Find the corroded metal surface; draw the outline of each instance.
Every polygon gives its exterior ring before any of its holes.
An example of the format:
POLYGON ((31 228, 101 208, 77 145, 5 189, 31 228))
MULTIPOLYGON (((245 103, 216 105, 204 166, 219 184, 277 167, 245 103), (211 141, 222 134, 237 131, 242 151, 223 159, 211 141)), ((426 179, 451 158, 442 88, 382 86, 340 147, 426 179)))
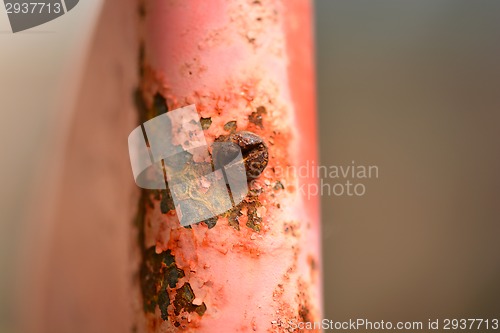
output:
MULTIPOLYGON (((321 307, 318 206, 316 197, 309 202, 298 188, 311 179, 300 179, 289 169, 315 157, 315 129, 309 126, 314 120, 314 96, 310 34, 310 4, 306 1, 230 1, 222 0, 158 1, 142 2, 140 9, 143 32, 140 52, 140 84, 135 95, 140 123, 158 115, 194 103, 201 117, 201 125, 208 144, 219 141, 230 141, 242 148, 249 184, 249 192, 243 201, 227 212, 205 221, 186 227, 180 225, 169 191, 142 190, 136 220, 141 265, 137 268, 135 332, 291 332, 294 322, 321 320, 321 307), (303 82, 310 85, 307 89, 299 88, 303 82)), ((185 168, 195 161, 185 160, 185 168)))

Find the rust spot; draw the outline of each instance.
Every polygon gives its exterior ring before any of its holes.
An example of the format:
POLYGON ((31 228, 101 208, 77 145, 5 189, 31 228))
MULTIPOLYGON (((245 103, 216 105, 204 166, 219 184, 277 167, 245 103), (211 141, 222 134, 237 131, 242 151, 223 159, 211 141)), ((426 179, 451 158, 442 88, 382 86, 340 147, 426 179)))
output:
POLYGON ((279 190, 283 190, 285 188, 283 184, 279 181, 277 181, 274 186, 274 188, 273 186, 274 190, 278 191, 279 190))
POLYGON ((162 190, 161 192, 161 196, 160 207, 162 214, 167 214, 170 210, 175 210, 175 206, 171 194, 170 190, 167 188, 166 190, 162 190))
POLYGON ((153 103, 151 107, 148 107, 142 91, 139 88, 134 91, 134 103, 138 111, 139 117, 139 124, 142 124, 147 121, 159 115, 166 113, 168 110, 166 99, 159 93, 154 94, 153 103))
POLYGON ((153 117, 163 114, 169 111, 167 105, 166 100, 160 93, 156 93, 154 96, 153 105, 153 117))
POLYGON ((143 307, 145 312, 154 313, 157 304, 161 312, 161 316, 163 320, 168 320, 168 315, 167 309, 170 303, 170 299, 168 295, 167 287, 174 288, 180 278, 184 277, 184 271, 178 268, 175 263, 175 259, 170 250, 157 254, 154 245, 143 252, 143 259, 140 271, 140 282, 143 299, 143 307))
POLYGON ((299 321, 306 322, 312 322, 317 321, 317 319, 314 307, 311 306, 310 284, 305 283, 300 277, 297 282, 297 286, 298 292, 296 297, 299 305, 298 308, 298 317, 299 321))
POLYGON ((213 217, 206 220, 202 222, 207 225, 208 229, 212 229, 211 228, 215 227, 216 224, 218 219, 217 217, 213 217))
MULTIPOLYGON (((218 217, 216 216, 217 217, 213 217, 206 220, 194 223, 194 225, 197 225, 202 223, 206 225, 209 228, 207 229, 212 229, 217 223, 218 217)), ((191 225, 187 225, 183 227, 187 229, 192 229, 192 227, 191 225)))
POLYGON ((202 316, 205 312, 207 308, 204 302, 200 305, 196 305, 192 303, 195 299, 195 295, 189 283, 184 283, 184 285, 176 290, 176 294, 175 298, 173 302, 174 310, 175 315, 179 316, 182 311, 191 312, 195 312, 199 315, 202 316))
POLYGON ((303 304, 302 304, 300 305, 299 306, 298 315, 302 322, 311 322, 310 316, 310 312, 307 306, 303 304))
POLYGON ((314 271, 318 268, 318 266, 315 259, 312 255, 309 255, 308 258, 308 262, 310 266, 310 268, 313 272, 314 271))
POLYGON ((257 232, 260 231, 261 226, 262 218, 258 216, 257 211, 257 207, 260 206, 260 203, 256 201, 253 202, 247 205, 248 207, 247 216, 248 214, 248 220, 246 224, 246 226, 257 232))
POLYGON ((202 304, 196 307, 195 311, 198 315, 203 316, 204 313, 206 312, 207 308, 205 304, 206 303, 202 303, 202 304))
POLYGON ((256 110, 250 114, 248 118, 250 122, 263 129, 263 117, 262 115, 267 113, 266 108, 263 106, 259 106, 256 110))
POLYGON ((201 117, 200 122, 203 130, 207 130, 211 125, 212 123, 212 119, 210 117, 206 118, 201 117))
POLYGON ((297 223, 291 222, 288 222, 284 223, 284 233, 290 235, 294 237, 298 237, 299 233, 299 224, 297 223))
POLYGON ((312 283, 316 283, 317 282, 319 267, 317 261, 313 255, 311 253, 308 257, 308 262, 310 269, 310 276, 312 283))
POLYGON ((261 226, 262 218, 258 216, 257 209, 259 207, 261 207, 261 203, 258 201, 258 197, 250 193, 248 197, 243 201, 222 215, 228 218, 228 225, 232 226, 235 230, 240 230, 240 226, 239 219, 243 215, 242 211, 246 210, 247 219, 246 226, 257 232, 260 231, 261 226))
POLYGON ((230 121, 224 125, 224 130, 229 132, 232 133, 236 131, 237 126, 237 122, 235 121, 230 121))
POLYGON ((170 303, 170 299, 168 293, 166 289, 162 289, 159 293, 158 298, 158 302, 159 308, 161 312, 161 317, 164 321, 168 320, 168 310, 167 310, 170 303))
POLYGON ((229 225, 235 229, 238 230, 240 230, 239 221, 238 222, 238 217, 242 215, 241 210, 241 204, 229 210, 225 215, 227 216, 228 220, 228 225, 229 225))

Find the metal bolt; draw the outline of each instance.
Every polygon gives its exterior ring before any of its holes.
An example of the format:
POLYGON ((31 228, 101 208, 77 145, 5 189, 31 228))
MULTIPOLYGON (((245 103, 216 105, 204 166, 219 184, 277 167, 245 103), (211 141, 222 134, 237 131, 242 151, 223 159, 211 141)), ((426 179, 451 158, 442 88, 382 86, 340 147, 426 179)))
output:
POLYGON ((241 149, 247 178, 252 179, 257 178, 267 166, 269 158, 268 153, 268 149, 263 139, 254 133, 247 131, 239 131, 226 136, 222 136, 216 139, 216 142, 231 142, 236 145, 232 145, 224 146, 221 150, 217 152, 217 160, 224 164, 227 164, 235 158, 241 149))

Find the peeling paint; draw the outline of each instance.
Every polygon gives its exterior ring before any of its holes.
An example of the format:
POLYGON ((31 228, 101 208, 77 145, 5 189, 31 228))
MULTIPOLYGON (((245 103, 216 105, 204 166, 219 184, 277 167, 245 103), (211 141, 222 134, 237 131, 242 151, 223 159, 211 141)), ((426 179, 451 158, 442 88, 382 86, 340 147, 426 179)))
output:
POLYGON ((198 305, 192 304, 195 299, 195 295, 189 283, 185 283, 183 286, 177 289, 175 299, 173 302, 174 312, 177 316, 181 314, 181 311, 191 312, 195 312, 201 316, 205 313, 206 309, 207 309, 205 303, 198 305))
MULTIPOLYGON (((297 143, 305 138, 297 131, 296 117, 298 112, 313 112, 313 105, 297 108, 290 95, 288 74, 290 59, 287 53, 284 26, 289 2, 244 0, 223 1, 199 11, 191 9, 205 4, 198 0, 183 1, 161 1, 148 3, 145 21, 145 48, 142 52, 140 86, 135 98, 141 122, 169 110, 192 104, 196 105, 205 138, 209 147, 213 142, 230 141, 241 147, 248 179, 249 192, 243 201, 225 213, 185 228, 180 226, 169 191, 146 191, 140 204, 137 224, 143 239, 139 241, 143 254, 141 289, 146 304, 138 316, 140 333, 241 331, 290 332, 286 326, 289 321, 304 319, 317 320, 320 316, 320 298, 317 292, 319 257, 315 247, 317 242, 311 234, 317 232, 317 221, 307 214, 298 189, 299 182, 293 174, 278 174, 277 170, 283 170, 298 163, 297 143), (163 256, 173 262, 159 266, 153 264, 163 256), (196 28, 188 22, 180 17, 196 20, 196 28), (144 311, 154 305, 154 311, 144 311)), ((211 172, 212 165, 187 154, 181 157, 182 167, 172 171, 192 178, 191 169, 201 163, 211 172)), ((201 197, 196 203, 183 209, 211 209, 201 197)), ((222 157, 230 160, 234 152, 226 151, 222 157)), ((223 194, 212 191, 207 194, 216 199, 223 194)), ((299 54, 308 54, 307 46, 299 54)), ((293 15, 302 15, 298 9, 293 15)))

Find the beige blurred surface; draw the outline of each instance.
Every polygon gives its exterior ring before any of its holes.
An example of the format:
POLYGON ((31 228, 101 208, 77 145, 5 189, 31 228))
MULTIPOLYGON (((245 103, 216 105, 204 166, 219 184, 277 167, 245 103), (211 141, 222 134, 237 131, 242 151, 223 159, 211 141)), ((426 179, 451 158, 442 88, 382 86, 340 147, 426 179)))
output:
POLYGON ((136 6, 135 0, 108 0, 103 5, 89 50, 74 107, 74 113, 63 154, 63 166, 59 175, 60 185, 53 211, 48 220, 52 225, 50 244, 43 282, 33 281, 45 290, 40 292, 43 306, 33 310, 40 314, 40 321, 29 325, 24 331, 50 333, 97 333, 130 332, 132 328, 132 303, 131 286, 135 269, 131 248, 132 238, 131 230, 138 199, 138 190, 130 174, 130 162, 128 156, 127 138, 131 130, 136 127, 136 113, 133 103, 133 94, 137 80, 138 44, 136 6))

